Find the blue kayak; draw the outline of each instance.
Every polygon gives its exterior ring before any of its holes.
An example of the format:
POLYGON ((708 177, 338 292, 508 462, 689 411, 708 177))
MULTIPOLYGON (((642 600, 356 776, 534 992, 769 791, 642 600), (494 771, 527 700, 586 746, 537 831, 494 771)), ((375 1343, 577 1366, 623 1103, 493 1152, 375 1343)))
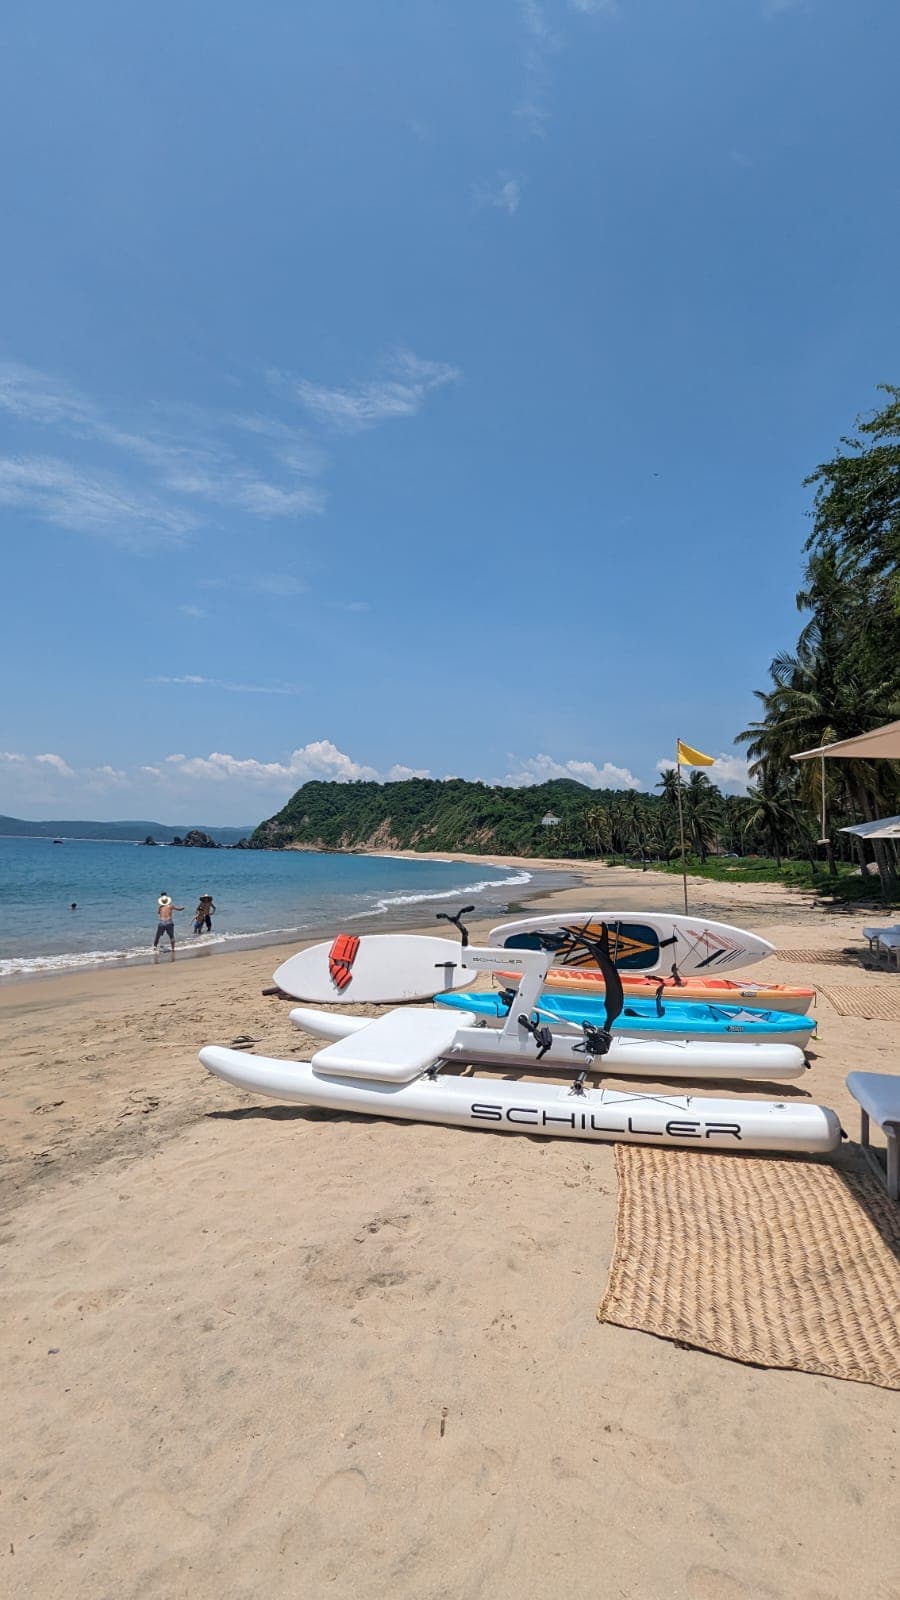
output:
MULTIPOLYGON (((816 1026, 813 1016, 694 1002, 664 1000, 659 1008, 653 999, 627 999, 612 1029, 614 1035, 630 1037, 654 1037, 684 1040, 733 1041, 793 1044, 804 1050, 816 1026)), ((541 1023, 604 1026, 605 1002, 599 999, 544 993, 537 1012, 541 1023)), ((499 991, 441 993, 434 997, 436 1004, 474 1013, 498 1024, 504 1023, 510 1008, 499 991)))

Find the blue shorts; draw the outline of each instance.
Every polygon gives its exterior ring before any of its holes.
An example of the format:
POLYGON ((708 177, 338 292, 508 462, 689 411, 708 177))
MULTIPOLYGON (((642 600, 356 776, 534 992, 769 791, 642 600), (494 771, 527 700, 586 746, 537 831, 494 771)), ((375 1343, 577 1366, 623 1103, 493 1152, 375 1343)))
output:
POLYGON ((174 940, 174 924, 170 921, 159 921, 156 936, 157 941, 163 934, 167 934, 174 940))

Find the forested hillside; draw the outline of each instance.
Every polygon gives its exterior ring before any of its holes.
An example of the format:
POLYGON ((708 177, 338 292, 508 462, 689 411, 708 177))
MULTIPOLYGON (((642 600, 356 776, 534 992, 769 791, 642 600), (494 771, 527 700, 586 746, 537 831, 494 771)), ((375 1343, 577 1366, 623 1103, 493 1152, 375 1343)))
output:
POLYGON ((559 780, 528 788, 500 788, 459 779, 437 780, 415 778, 393 783, 360 782, 348 783, 310 781, 298 790, 282 811, 256 829, 252 842, 270 847, 290 844, 322 849, 355 850, 385 848, 529 854, 584 853, 583 816, 595 793, 572 780, 559 780), (541 825, 546 813, 560 819, 555 825, 541 825))
MULTIPOLYGON (((254 831, 253 845, 271 848, 290 846, 332 850, 411 849, 482 853, 582 857, 619 856, 624 860, 670 862, 680 854, 676 777, 674 769, 661 776, 658 794, 590 789, 568 779, 526 788, 507 788, 453 779, 444 781, 413 779, 388 784, 309 782, 296 792, 285 808, 254 831), (545 815, 560 819, 545 826, 545 815)), ((738 857, 754 854, 781 854, 781 835, 771 831, 769 813, 750 797, 722 794, 703 772, 695 771, 681 784, 687 848, 702 863, 711 852, 738 857)), ((809 826, 797 834, 801 856, 814 860, 815 837, 809 826)), ((849 858, 849 840, 840 849, 849 858)))

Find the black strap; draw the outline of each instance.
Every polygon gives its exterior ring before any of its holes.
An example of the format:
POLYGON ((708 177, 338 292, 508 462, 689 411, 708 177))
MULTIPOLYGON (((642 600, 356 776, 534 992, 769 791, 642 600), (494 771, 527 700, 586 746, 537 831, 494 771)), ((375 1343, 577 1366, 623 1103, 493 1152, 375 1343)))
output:
POLYGON ((551 1047, 553 1042, 553 1036, 550 1028, 541 1024, 538 1020, 528 1018, 524 1014, 520 1014, 516 1021, 532 1035, 538 1048, 537 1061, 541 1060, 551 1047))

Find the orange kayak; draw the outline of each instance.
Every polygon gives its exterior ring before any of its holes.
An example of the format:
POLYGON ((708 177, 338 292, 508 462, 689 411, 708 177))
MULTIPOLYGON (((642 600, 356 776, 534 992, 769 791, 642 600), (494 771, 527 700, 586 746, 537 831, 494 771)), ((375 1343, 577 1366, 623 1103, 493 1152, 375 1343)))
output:
MULTIPOLYGON (((620 972, 625 997, 654 997, 661 984, 664 993, 679 1000, 738 1005, 798 1014, 807 1014, 817 994, 814 988, 695 976, 677 980, 670 976, 642 976, 620 972)), ((548 972, 544 991, 583 996, 602 996, 605 991, 604 978, 597 969, 553 967, 548 972)), ((516 986, 519 974, 496 972, 497 979, 516 986)))

